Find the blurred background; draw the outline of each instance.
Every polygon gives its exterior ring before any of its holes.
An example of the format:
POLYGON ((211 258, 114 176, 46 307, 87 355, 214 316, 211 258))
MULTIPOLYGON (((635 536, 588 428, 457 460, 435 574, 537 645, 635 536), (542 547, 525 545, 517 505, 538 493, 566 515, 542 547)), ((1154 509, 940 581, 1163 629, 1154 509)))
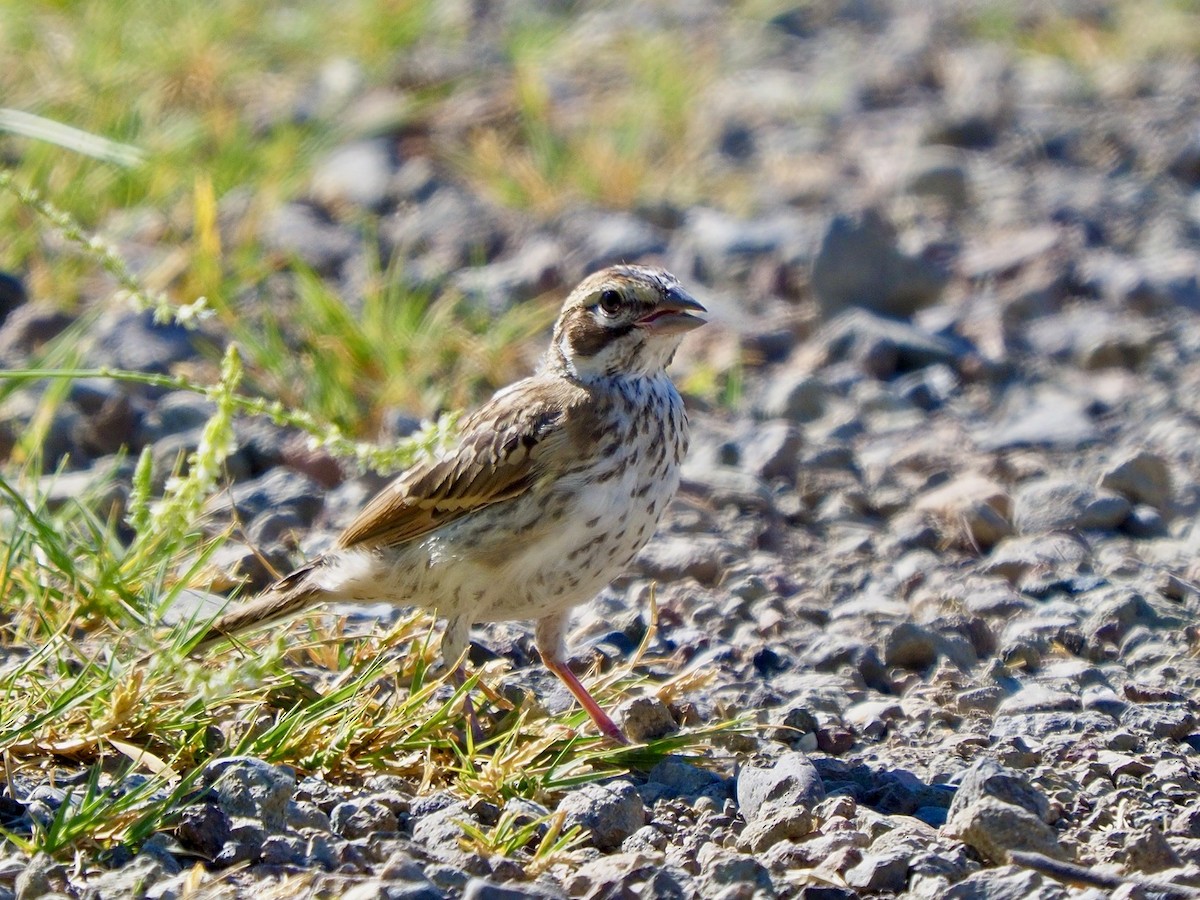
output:
MULTIPOLYGON (((663 262, 708 300, 728 327, 683 362, 688 392, 713 404, 738 404, 749 370, 783 361, 816 324, 850 305, 904 318, 935 303, 1049 303, 1157 279, 1195 299, 1200 172, 1200 5, 1193 0, 1029 2, 656 2, 621 4, 359 0, 261 5, 233 0, 127 4, 6 0, 0 4, 0 157, 14 184, 32 188, 115 247, 144 284, 184 304, 204 296, 218 315, 205 326, 214 346, 238 339, 259 389, 365 436, 387 435, 389 409, 418 415, 463 404, 528 368, 557 299, 582 273, 617 260, 663 262)), ((9 310, 27 298, 68 318, 10 332, 0 346, 12 362, 72 317, 109 299, 113 280, 8 192, 0 195, 0 260, 9 310)), ((983 347, 1005 340, 975 323, 983 347)), ((167 368, 185 359, 141 361, 167 368)))

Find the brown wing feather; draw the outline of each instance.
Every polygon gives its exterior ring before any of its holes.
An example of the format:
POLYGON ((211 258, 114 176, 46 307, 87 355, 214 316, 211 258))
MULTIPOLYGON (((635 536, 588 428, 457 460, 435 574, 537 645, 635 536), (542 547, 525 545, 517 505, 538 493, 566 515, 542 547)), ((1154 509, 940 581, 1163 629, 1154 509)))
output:
POLYGON ((555 448, 572 439, 573 428, 567 427, 573 411, 589 398, 580 388, 551 388, 548 381, 532 377, 499 393, 464 422, 456 452, 448 458, 416 464, 377 494, 338 538, 338 546, 344 548, 357 545, 397 545, 417 538, 447 523, 492 504, 518 496, 554 470, 555 448))

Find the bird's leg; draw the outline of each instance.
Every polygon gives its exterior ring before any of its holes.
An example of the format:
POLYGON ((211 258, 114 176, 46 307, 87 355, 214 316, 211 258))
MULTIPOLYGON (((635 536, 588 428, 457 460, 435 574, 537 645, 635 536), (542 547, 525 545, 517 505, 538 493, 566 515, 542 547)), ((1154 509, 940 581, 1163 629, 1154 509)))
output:
MULTIPOLYGON (((464 654, 469 643, 470 621, 462 618, 448 620, 442 642, 442 653, 445 664, 454 666, 452 681, 457 689, 461 689, 466 679, 464 654)), ((464 709, 467 717, 472 738, 476 745, 484 743, 485 736, 469 691, 464 695, 464 709)))
POLYGON ((564 612, 544 617, 537 621, 535 631, 535 641, 544 665, 564 683, 603 734, 618 744, 627 745, 631 742, 591 695, 566 663, 565 632, 568 622, 568 615, 564 612))

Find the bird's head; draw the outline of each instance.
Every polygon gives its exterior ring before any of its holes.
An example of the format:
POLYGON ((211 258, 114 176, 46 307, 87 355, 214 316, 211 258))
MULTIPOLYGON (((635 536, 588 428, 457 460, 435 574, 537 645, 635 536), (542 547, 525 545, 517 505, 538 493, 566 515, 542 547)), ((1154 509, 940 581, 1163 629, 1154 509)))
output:
POLYGON ((582 281, 567 298, 555 326, 551 345, 542 367, 585 380, 605 376, 657 375, 669 364, 685 333, 705 323, 705 308, 685 291, 674 276, 654 266, 619 265, 594 273, 582 281))

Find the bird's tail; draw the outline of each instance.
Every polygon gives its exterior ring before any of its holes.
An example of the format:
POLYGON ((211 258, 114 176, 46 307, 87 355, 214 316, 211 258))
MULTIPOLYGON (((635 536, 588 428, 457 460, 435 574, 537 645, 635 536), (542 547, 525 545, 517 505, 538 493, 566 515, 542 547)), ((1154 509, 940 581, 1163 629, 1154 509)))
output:
POLYGON ((313 585, 309 577, 319 563, 313 563, 285 576, 249 602, 225 613, 215 620, 194 647, 193 652, 205 650, 223 639, 227 639, 276 621, 290 618, 324 599, 325 591, 313 585))

